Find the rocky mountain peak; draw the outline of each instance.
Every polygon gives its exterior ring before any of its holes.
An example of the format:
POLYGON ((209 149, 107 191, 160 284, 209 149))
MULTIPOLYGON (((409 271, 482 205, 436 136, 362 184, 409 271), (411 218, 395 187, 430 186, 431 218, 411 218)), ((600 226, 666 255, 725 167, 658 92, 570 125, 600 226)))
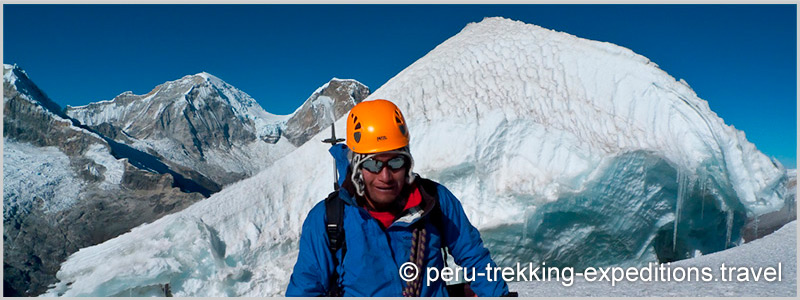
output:
POLYGON ((54 102, 30 79, 25 71, 17 65, 4 64, 4 72, 3 76, 4 80, 4 103, 7 99, 16 98, 23 99, 31 102, 36 105, 41 107, 48 113, 57 116, 62 119, 68 119, 62 111, 59 105, 54 102))
POLYGON ((283 134, 290 142, 296 146, 302 145, 306 142, 314 135, 328 126, 335 120, 347 113, 354 105, 360 102, 370 94, 369 88, 356 80, 332 78, 330 81, 319 88, 305 101, 303 105, 294 112, 286 123, 283 134))

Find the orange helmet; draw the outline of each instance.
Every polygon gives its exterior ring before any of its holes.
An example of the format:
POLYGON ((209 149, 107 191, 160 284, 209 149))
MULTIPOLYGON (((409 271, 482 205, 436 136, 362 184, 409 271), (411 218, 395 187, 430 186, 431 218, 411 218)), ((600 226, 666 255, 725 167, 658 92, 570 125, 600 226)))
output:
POLYGON ((405 120, 402 114, 395 104, 387 100, 379 99, 378 100, 366 101, 360 103, 354 106, 351 110, 347 120, 347 138, 346 143, 352 152, 363 154, 370 154, 394 150, 404 147, 409 145, 409 135, 405 120))

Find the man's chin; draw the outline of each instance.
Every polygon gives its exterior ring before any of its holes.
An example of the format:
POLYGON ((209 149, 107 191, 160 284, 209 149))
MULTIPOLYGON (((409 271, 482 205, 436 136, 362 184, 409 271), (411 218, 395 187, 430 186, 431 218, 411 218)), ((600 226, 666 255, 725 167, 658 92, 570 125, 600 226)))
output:
POLYGON ((394 202, 398 196, 400 194, 398 193, 375 192, 371 193, 370 193, 369 197, 372 202, 374 202, 375 205, 380 206, 385 206, 390 204, 394 202))

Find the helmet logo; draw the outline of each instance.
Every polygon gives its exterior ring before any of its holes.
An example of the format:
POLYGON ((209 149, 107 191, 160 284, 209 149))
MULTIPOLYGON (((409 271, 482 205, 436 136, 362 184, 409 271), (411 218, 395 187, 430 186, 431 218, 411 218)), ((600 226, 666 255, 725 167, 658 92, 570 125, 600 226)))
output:
POLYGON ((383 141, 387 140, 387 137, 385 136, 379 136, 378 138, 377 136, 377 141, 383 141))

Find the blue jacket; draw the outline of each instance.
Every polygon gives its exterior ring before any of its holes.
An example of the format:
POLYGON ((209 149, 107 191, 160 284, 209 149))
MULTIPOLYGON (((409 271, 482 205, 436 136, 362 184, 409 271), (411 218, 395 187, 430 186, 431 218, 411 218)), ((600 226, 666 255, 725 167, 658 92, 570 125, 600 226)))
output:
MULTIPOLYGON (((481 272, 485 273, 487 264, 496 267, 483 243, 478 231, 468 220, 458 199, 443 186, 436 184, 441 213, 441 226, 436 226, 425 217, 427 212, 405 215, 385 229, 363 208, 357 205, 355 200, 344 188, 340 189, 339 196, 345 203, 343 225, 347 250, 343 260, 341 249, 336 254, 340 263, 337 269, 344 296, 401 296, 406 283, 400 278, 399 268, 409 260, 413 227, 416 222, 426 222, 425 227, 429 234, 425 255, 426 266, 418 273, 423 278, 421 296, 447 296, 444 282, 440 279, 427 286, 426 271, 429 266, 440 270, 444 265, 441 251, 442 239, 438 227, 444 230, 448 249, 457 264, 468 269, 474 267, 477 273, 470 287, 479 296, 500 296, 508 293, 507 284, 501 279, 495 278, 490 282, 486 276, 480 276, 481 272)), ((299 254, 285 296, 316 296, 325 295, 329 284, 329 276, 333 271, 333 262, 328 245, 328 238, 325 228, 325 204, 323 199, 310 211, 303 225, 299 245, 299 254)), ((347 174, 347 148, 343 145, 335 145, 329 150, 336 160, 339 174, 347 174)), ((344 176, 340 175, 340 187, 345 180, 344 176)))

